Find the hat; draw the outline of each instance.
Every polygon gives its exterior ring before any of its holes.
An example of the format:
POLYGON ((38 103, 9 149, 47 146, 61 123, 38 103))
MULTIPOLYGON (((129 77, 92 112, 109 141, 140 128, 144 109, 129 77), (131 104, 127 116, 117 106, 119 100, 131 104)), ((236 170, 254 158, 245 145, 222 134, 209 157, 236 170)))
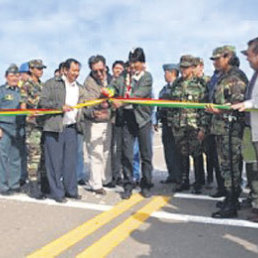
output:
POLYGON ((172 64, 165 64, 162 66, 164 71, 165 71, 179 70, 178 64, 174 64, 170 63, 172 64))
POLYGON ((213 50, 212 57, 209 58, 212 60, 214 60, 226 54, 231 53, 235 54, 235 47, 233 46, 228 45, 220 47, 219 47, 213 50))
POLYGON ((204 62, 202 58, 198 57, 197 57, 195 58, 194 59, 194 65, 196 66, 200 65, 204 65, 204 62))
POLYGON ((142 48, 138 47, 139 48, 136 48, 130 51, 129 56, 129 62, 137 62, 137 61, 145 63, 145 56, 144 52, 142 48))
POLYGON ((13 64, 12 64, 7 68, 6 72, 6 76, 7 75, 11 73, 15 74, 19 73, 19 71, 17 65, 13 64))
POLYGON ((22 63, 20 66, 19 71, 21 73, 25 73, 29 72, 29 63, 28 62, 24 62, 26 63, 22 63))
POLYGON ((32 68, 46 68, 46 66, 44 65, 42 60, 40 59, 36 59, 38 60, 31 60, 29 63, 29 67, 32 68))
POLYGON ((196 59, 191 55, 183 55, 182 57, 181 55, 180 62, 180 67, 190 67, 195 65, 194 59, 196 59))

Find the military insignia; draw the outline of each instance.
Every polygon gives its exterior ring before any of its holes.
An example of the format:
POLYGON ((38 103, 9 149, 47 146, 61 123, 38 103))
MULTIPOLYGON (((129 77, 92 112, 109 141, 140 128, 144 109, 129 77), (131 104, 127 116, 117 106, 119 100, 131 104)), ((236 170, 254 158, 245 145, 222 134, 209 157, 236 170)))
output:
POLYGON ((12 94, 9 94, 5 96, 5 100, 9 100, 10 101, 14 99, 12 94))

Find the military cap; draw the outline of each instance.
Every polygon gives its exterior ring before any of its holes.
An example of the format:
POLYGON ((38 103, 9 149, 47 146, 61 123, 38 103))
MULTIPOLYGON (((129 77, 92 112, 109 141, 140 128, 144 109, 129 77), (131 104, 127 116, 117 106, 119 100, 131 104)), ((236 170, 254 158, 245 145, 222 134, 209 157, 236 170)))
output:
POLYGON ((212 57, 209 59, 213 60, 218 58, 226 54, 231 53, 235 54, 235 48, 236 47, 227 45, 225 46, 219 47, 213 50, 212 57))
POLYGON ((194 58, 195 67, 196 66, 205 64, 204 63, 204 62, 202 58, 198 57, 194 58))
POLYGON ((19 69, 18 69, 17 65, 13 64, 11 64, 7 69, 5 73, 7 75, 11 73, 15 74, 19 73, 19 69))
POLYGON ((178 64, 174 64, 170 63, 171 64, 165 64, 162 66, 164 71, 165 71, 179 70, 178 64))
POLYGON ((187 67, 194 66, 195 64, 194 60, 195 58, 191 55, 183 55, 182 57, 181 55, 180 62, 180 67, 187 67))
POLYGON ((23 62, 20 66, 19 71, 21 73, 28 73, 29 71, 29 64, 30 63, 26 62, 24 64, 23 62))
POLYGON ((29 63, 29 67, 32 68, 46 68, 46 66, 44 65, 42 60, 41 59, 37 59, 35 60, 31 60, 29 63))

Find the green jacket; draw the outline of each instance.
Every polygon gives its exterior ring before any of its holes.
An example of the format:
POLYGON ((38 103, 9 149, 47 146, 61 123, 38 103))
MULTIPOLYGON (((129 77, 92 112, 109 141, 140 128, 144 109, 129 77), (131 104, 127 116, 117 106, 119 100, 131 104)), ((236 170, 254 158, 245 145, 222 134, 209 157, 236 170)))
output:
MULTIPOLYGON (((194 77, 193 79, 185 80, 181 77, 174 81, 171 92, 170 99, 176 101, 202 102, 203 103, 207 101, 207 86, 204 80, 201 78, 194 77)), ((173 129, 178 130, 183 130, 187 127, 191 127, 195 129, 202 129, 205 133, 207 126, 207 117, 204 110, 200 109, 172 108, 168 110, 168 118, 167 116, 168 123, 173 129)))
MULTIPOLYGON (((221 104, 230 103, 232 104, 244 101, 244 95, 246 87, 246 81, 244 81, 242 76, 236 68, 232 68, 227 72, 222 74, 219 78, 216 86, 216 90, 214 96, 214 104, 221 104)), ((222 113, 217 115, 213 114, 212 118, 211 133, 217 135, 228 135, 229 122, 228 117, 231 112, 225 111, 222 113)), ((237 136, 241 136, 243 130, 244 122, 244 113, 239 113, 241 112, 234 111, 233 135, 237 136)))

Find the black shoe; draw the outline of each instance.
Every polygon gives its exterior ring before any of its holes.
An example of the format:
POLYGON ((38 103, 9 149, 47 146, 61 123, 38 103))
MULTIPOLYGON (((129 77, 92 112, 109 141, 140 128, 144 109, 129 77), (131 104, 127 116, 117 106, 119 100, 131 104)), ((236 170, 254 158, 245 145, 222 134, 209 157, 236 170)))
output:
POLYGON ((86 185, 86 182, 82 179, 81 178, 78 182, 77 181, 78 185, 86 185))
POLYGON ((185 190, 189 190, 190 188, 190 187, 189 183, 183 182, 185 183, 183 183, 179 185, 178 184, 175 190, 176 192, 180 192, 185 190))
POLYGON ((55 198, 54 200, 59 203, 66 203, 67 201, 67 199, 65 198, 55 198))
POLYGON ((176 183, 176 181, 177 180, 168 178, 165 180, 161 180, 160 183, 163 184, 167 184, 176 183))
POLYGON ((216 193, 212 194, 210 194, 210 197, 215 198, 223 197, 226 196, 226 191, 218 190, 216 193))
POLYGON ((252 208, 252 200, 249 198, 245 198, 247 199, 242 200, 241 204, 241 208, 248 209, 248 208, 252 208))
POLYGON ((82 198, 82 196, 78 194, 76 195, 74 195, 66 194, 65 197, 77 200, 81 200, 82 198))
POLYGON ((19 180, 20 187, 21 187, 26 184, 26 180, 22 179, 19 180))
POLYGON ((14 193, 20 193, 21 192, 21 188, 19 186, 18 188, 12 189, 10 190, 14 193))
POLYGON ((143 188, 140 193, 144 198, 150 198, 152 195, 151 191, 147 188, 143 188))
POLYGON ((131 197, 132 193, 132 191, 130 190, 125 190, 125 191, 121 193, 121 198, 124 199, 129 199, 131 197))
POLYGON ((193 194, 201 194, 202 192, 202 191, 201 187, 194 187, 192 191, 193 194))
POLYGON ((41 193, 39 193, 35 195, 32 197, 38 200, 45 200, 47 198, 45 194, 41 193))
POLYGON ((215 218, 233 218, 237 217, 237 210, 235 209, 226 209, 224 210, 222 209, 216 212, 212 213, 212 217, 215 218))
POLYGON ((102 185, 107 188, 115 188, 116 186, 115 182, 111 181, 113 182, 111 182, 107 184, 102 185))
POLYGON ((7 196, 9 196, 13 194, 13 192, 9 190, 5 191, 0 192, 0 195, 7 196))

